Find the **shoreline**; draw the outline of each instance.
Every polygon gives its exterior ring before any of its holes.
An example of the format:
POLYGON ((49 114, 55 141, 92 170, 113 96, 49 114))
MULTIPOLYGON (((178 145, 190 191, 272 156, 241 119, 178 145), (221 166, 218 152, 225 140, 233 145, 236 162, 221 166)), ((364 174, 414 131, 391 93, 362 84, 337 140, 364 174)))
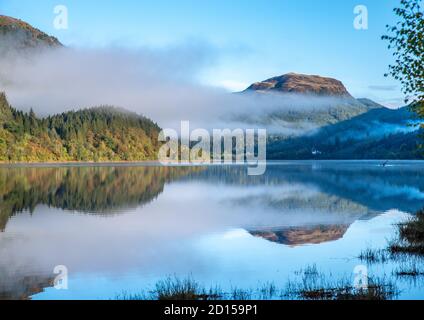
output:
MULTIPOLYGON (((201 161, 197 162, 194 161, 190 162, 173 162, 165 163, 158 160, 141 160, 139 161, 103 161, 99 162, 89 161, 66 161, 44 162, 0 162, 0 168, 17 167, 81 167, 85 166, 90 167, 108 167, 119 166, 123 167, 128 166, 128 167, 135 166, 160 166, 167 167, 190 166, 219 166, 217 165, 227 166, 236 165, 240 166, 249 165, 248 161, 242 164, 234 163, 215 163, 212 161, 206 163, 201 161)), ((281 164, 291 164, 296 163, 300 164, 323 163, 363 163, 380 164, 387 161, 390 163, 386 166, 390 168, 390 164, 403 164, 412 163, 424 165, 424 160, 416 159, 389 160, 383 159, 327 159, 305 160, 298 160, 295 159, 291 160, 266 160, 265 163, 270 165, 281 164)))

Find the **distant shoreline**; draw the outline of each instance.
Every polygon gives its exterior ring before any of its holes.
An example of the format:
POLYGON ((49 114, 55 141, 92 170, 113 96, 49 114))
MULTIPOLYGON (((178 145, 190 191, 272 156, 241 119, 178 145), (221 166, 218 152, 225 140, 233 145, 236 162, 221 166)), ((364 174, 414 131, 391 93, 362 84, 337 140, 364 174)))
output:
POLYGON ((43 162, 0 162, 0 167, 22 167, 26 166, 33 167, 46 167, 50 166, 54 167, 91 166, 93 167, 98 166, 124 166, 147 165, 157 165, 166 166, 166 164, 162 164, 157 160, 142 160, 138 161, 102 161, 98 162, 90 161, 65 161, 43 162))
MULTIPOLYGON (((157 160, 141 160, 139 161, 104 161, 100 162, 88 161, 68 161, 46 162, 8 162, 0 161, 0 168, 17 167, 98 167, 110 167, 117 166, 121 167, 142 166, 159 166, 168 167, 191 166, 227 166, 231 165, 238 166, 248 165, 248 163, 241 164, 233 163, 228 164, 222 163, 212 163, 214 162, 206 163, 201 162, 179 163, 171 162, 167 164, 162 162, 162 163, 157 160)), ((394 164, 405 164, 409 163, 424 164, 424 160, 418 159, 401 159, 397 160, 377 159, 327 159, 307 160, 303 159, 281 160, 274 160, 266 160, 267 165, 284 164, 291 164, 295 163, 300 164, 323 163, 343 163, 347 164, 351 163, 367 163, 379 165, 388 161, 387 168, 394 164)))

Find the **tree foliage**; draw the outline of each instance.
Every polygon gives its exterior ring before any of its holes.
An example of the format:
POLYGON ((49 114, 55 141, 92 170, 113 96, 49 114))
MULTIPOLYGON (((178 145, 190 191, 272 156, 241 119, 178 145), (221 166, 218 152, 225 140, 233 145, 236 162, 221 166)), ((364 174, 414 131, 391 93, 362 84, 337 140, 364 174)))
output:
POLYGON ((399 7, 393 10, 400 19, 394 26, 387 26, 389 34, 381 38, 389 42, 388 48, 394 51, 393 55, 395 59, 395 63, 389 67, 389 74, 397 80, 401 81, 403 91, 407 97, 405 102, 409 102, 414 111, 422 118, 424 118, 424 18, 423 5, 420 0, 401 0, 399 7))
POLYGON ((0 93, 0 161, 18 162, 75 161, 130 161, 151 160, 156 158, 159 145, 158 139, 159 127, 149 119, 121 109, 110 107, 101 107, 69 112, 41 119, 37 117, 32 109, 28 114, 10 107, 4 94, 0 93))

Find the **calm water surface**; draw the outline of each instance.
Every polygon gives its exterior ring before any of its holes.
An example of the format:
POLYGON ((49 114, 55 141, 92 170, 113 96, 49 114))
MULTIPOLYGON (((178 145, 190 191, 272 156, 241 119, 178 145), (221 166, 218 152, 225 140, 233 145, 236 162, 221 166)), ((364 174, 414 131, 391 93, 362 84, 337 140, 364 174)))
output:
MULTIPOLYGON (((236 166, 186 167, 132 166, 100 167, 0 167, 0 299, 16 298, 49 299, 112 299, 123 293, 129 294, 152 290, 156 282, 168 276, 191 277, 207 286, 254 288, 269 281, 282 288, 300 270, 312 265, 332 277, 353 277, 354 267, 363 263, 356 258, 364 248, 384 248, 395 235, 395 224, 424 207, 424 164, 420 162, 392 162, 384 167, 378 162, 278 162, 269 164, 265 176, 249 177, 246 168, 236 166), (56 265, 65 265, 69 273, 69 290, 57 290, 51 286, 56 265)), ((402 298, 424 299, 424 281, 395 280, 402 298)), ((376 276, 393 278, 394 262, 369 266, 369 273, 376 276)))

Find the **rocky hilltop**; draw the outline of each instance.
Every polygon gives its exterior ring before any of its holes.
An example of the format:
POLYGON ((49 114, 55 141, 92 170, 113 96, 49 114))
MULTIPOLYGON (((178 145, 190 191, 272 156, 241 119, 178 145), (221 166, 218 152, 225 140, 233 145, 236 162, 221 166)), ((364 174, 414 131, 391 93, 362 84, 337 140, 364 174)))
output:
POLYGON ((3 51, 10 48, 21 50, 21 49, 51 47, 49 48, 62 47, 62 45, 57 38, 50 36, 43 32, 33 27, 29 24, 21 20, 6 16, 0 14, 0 50, 3 51))
POLYGON ((332 226, 298 227, 288 228, 277 230, 272 230, 250 231, 253 236, 259 237, 272 242, 293 246, 309 244, 317 244, 327 242, 335 241, 343 237, 349 226, 347 225, 334 225, 332 226))
POLYGON ((287 74, 275 77, 259 82, 253 84, 245 90, 248 92, 255 91, 265 93, 269 92, 284 93, 291 93, 324 96, 332 96, 350 98, 352 97, 341 81, 332 78, 328 78, 315 75, 308 75, 292 73, 287 74))

